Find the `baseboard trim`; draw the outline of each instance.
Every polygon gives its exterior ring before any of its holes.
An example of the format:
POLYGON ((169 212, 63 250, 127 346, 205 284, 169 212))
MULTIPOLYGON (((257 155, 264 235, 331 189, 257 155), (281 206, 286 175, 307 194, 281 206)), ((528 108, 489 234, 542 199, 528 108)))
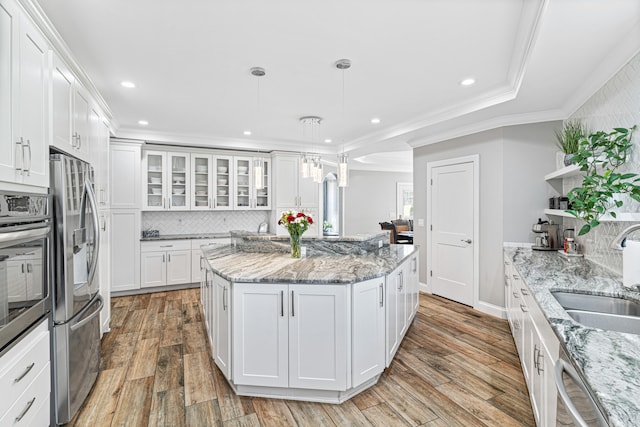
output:
POLYGON ((478 301, 477 305, 473 308, 479 311, 502 319, 507 319, 506 312, 505 308, 500 306, 485 302, 481 301, 478 301))

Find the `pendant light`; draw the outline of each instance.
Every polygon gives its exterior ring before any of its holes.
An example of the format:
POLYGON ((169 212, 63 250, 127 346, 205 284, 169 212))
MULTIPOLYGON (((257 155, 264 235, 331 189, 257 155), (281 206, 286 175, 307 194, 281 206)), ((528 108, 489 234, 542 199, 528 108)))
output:
POLYGON ((348 164, 348 155, 344 151, 344 133, 346 128, 344 119, 345 113, 345 71, 351 67, 351 61, 348 59, 340 59, 335 64, 336 68, 342 71, 342 111, 343 133, 343 150, 338 156, 339 161, 338 166, 338 187, 348 187, 348 182, 349 171, 348 164))
MULTIPOLYGON (((314 182, 321 183, 323 176, 323 169, 320 156, 316 154, 308 154, 304 153, 301 157, 300 169, 301 177, 306 178, 312 178, 314 182)), ((306 130, 309 129, 310 138, 312 149, 317 136, 319 135, 319 126, 323 118, 316 116, 303 116, 299 120, 303 127, 303 136, 307 134, 306 130)))
MULTIPOLYGON (((262 157, 256 157, 253 161, 253 167, 254 189, 262 189, 265 187, 264 170, 264 161, 262 157)), ((252 67, 250 70, 251 75, 258 77, 257 82, 257 118, 256 123, 260 117, 260 88, 259 77, 262 77, 266 75, 265 69, 260 67, 252 67)))

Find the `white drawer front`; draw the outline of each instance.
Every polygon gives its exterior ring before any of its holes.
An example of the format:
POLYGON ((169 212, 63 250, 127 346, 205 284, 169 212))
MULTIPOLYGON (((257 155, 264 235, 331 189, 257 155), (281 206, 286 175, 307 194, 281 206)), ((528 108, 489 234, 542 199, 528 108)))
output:
POLYGON ((209 239, 193 239, 191 242, 191 249, 195 250, 196 249, 200 250, 200 249, 202 245, 219 244, 219 245, 230 244, 231 240, 231 238, 227 237, 223 238, 209 239))
POLYGON ((51 381, 50 366, 48 362, 37 374, 34 380, 30 383, 25 391, 15 399, 5 399, 12 401, 13 405, 8 410, 0 421, 0 426, 45 426, 49 425, 50 419, 50 401, 51 381))
POLYGON ((22 347, 22 342, 15 347, 0 360, 0 396, 4 396, 0 401, 0 414, 4 414, 13 403, 15 398, 19 396, 26 390, 29 385, 49 362, 50 354, 50 346, 48 330, 42 331, 35 330, 22 341, 27 341, 26 346, 22 347), (15 353, 12 353, 14 350, 19 350, 15 353))
POLYGON ((145 241, 141 242, 141 251, 144 252, 170 251, 175 250, 191 250, 191 240, 165 240, 163 241, 145 241))

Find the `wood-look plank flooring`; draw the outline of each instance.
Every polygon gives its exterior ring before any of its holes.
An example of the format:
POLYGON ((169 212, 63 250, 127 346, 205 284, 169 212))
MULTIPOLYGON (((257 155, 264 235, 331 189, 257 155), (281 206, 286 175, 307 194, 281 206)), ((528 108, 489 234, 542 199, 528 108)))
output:
POLYGON ((99 378, 85 403, 69 426, 221 426, 238 427, 267 426, 502 426, 535 426, 528 394, 513 341, 506 321, 497 319, 451 301, 430 295, 421 295, 419 311, 393 361, 375 386, 339 405, 272 399, 240 397, 235 395, 211 358, 199 298, 199 288, 112 298, 111 333, 104 334, 99 378))

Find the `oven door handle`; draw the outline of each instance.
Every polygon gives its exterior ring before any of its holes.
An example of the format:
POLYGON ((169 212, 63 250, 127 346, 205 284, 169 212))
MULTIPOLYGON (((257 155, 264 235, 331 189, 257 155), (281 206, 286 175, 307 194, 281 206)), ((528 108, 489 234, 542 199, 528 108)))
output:
POLYGON ((0 233, 0 247, 4 247, 29 240, 44 238, 49 234, 51 227, 47 225, 43 227, 42 224, 34 224, 30 230, 25 226, 19 226, 20 230, 3 232, 0 233))
MULTIPOLYGON (((99 314, 104 305, 104 301, 100 295, 98 295, 97 300, 99 304, 98 308, 93 311, 89 316, 82 320, 77 323, 70 326, 70 331, 74 331, 82 327, 93 319, 97 315, 99 314)), ((90 304, 81 311, 77 316, 78 318, 83 316, 86 312, 93 304, 90 304)))

